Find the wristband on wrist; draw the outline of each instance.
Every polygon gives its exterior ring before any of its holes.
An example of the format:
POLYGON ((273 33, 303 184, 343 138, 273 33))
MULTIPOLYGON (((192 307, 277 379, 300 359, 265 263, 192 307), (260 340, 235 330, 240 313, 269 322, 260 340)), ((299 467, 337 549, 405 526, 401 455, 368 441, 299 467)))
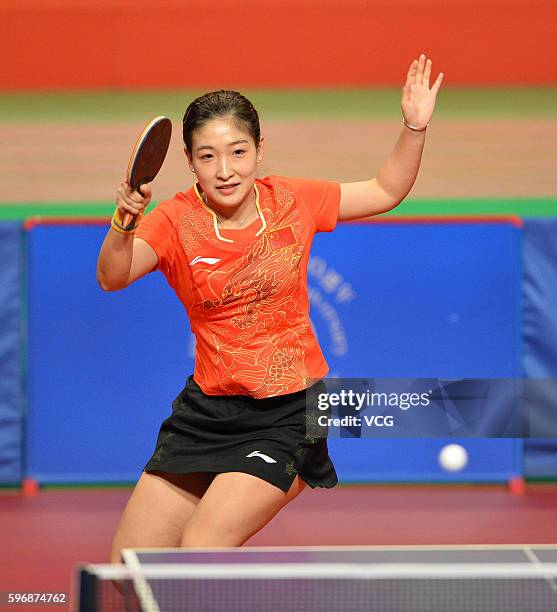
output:
POLYGON ((422 132, 426 131, 430 124, 428 122, 425 127, 421 128, 419 128, 408 123, 404 117, 403 118, 403 125, 413 131, 418 132, 422 132))
POLYGON ((123 219, 124 215, 121 210, 117 207, 115 211, 111 220, 111 228, 118 232, 125 235, 129 235, 134 234, 137 227, 142 216, 142 213, 136 215, 130 224, 126 226, 123 225, 123 219))

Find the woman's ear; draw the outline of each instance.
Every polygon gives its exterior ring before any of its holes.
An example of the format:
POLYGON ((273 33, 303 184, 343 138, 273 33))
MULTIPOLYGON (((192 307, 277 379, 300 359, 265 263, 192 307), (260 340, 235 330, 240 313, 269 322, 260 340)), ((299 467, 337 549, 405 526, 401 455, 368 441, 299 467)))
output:
POLYGON ((184 147, 184 152, 186 156, 189 168, 193 173, 195 173, 195 169, 193 164, 193 160, 191 154, 187 149, 188 148, 184 147))
POLYGON ((257 162, 261 161, 263 157, 264 145, 264 138, 261 138, 259 144, 257 148, 257 162))

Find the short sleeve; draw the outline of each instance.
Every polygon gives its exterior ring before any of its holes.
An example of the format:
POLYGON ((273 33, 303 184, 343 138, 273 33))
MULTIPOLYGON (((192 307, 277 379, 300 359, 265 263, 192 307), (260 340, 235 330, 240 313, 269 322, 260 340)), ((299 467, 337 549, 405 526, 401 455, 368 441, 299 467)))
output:
POLYGON ((170 214, 169 205, 167 202, 163 202, 143 217, 135 233, 135 236, 144 240, 151 246, 158 256, 159 262, 157 268, 167 275, 173 262, 176 248, 177 238, 177 234, 170 214))
POLYGON ((340 183, 330 181, 311 179, 289 179, 288 180, 300 196, 314 221, 317 232, 330 232, 336 227, 340 206, 340 183))

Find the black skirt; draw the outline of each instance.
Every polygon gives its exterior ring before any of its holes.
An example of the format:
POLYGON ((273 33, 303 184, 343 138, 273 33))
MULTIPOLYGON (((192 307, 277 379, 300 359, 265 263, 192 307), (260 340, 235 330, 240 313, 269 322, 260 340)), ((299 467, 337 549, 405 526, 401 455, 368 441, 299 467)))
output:
MULTIPOLYGON (((287 492, 297 475, 312 487, 332 488, 339 481, 328 453, 326 438, 307 433, 306 390, 290 394, 260 399, 244 396, 211 396, 204 394, 191 375, 184 389, 173 402, 172 415, 163 422, 159 434, 155 452, 143 470, 185 474, 196 472, 214 473, 241 472, 257 476, 287 492)), ((311 388, 312 393, 323 383, 319 382, 311 388)))

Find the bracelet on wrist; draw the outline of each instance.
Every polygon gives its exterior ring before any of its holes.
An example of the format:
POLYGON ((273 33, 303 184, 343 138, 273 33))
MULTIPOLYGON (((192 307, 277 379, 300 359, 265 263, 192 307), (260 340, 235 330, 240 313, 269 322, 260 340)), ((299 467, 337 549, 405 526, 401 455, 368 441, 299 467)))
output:
POLYGON ((111 228, 120 233, 126 235, 130 235, 134 234, 142 215, 142 213, 135 216, 131 223, 127 225, 123 225, 124 215, 120 209, 116 207, 116 209, 111 220, 111 228))
POLYGON ((408 123, 404 117, 403 118, 403 125, 409 129, 416 132, 422 132, 426 131, 430 124, 428 122, 425 127, 421 128, 412 125, 408 123))

